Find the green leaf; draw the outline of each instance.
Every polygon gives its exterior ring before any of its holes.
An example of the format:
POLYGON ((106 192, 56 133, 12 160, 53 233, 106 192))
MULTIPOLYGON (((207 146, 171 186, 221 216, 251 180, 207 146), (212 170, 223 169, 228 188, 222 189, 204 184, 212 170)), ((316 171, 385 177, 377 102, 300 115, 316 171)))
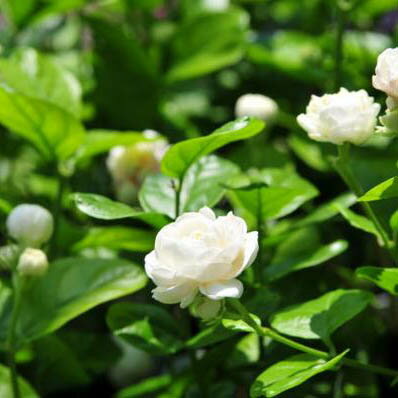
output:
MULTIPOLYGON (((10 381, 10 369, 0 364, 0 392, 1 398, 15 398, 13 392, 12 387, 10 381)), ((39 396, 27 382, 22 378, 18 376, 18 381, 21 397, 22 398, 39 398, 39 396)))
MULTIPOLYGON (((19 344, 25 343, 50 333, 58 329, 70 320, 100 304, 134 292, 144 287, 147 281, 145 273, 137 266, 125 260, 117 259, 101 259, 70 258, 59 260, 50 264, 48 272, 42 277, 32 281, 24 292, 21 305, 21 311, 16 329, 16 333, 19 344)), ((9 310, 6 306, 0 319, 4 321, 0 335, 5 338, 7 319, 9 315, 9 310)))
POLYGON ((61 108, 79 118, 81 111, 81 89, 80 84, 73 74, 59 64, 49 56, 42 54, 31 48, 21 48, 13 52, 12 57, 6 58, 0 58, 0 81, 20 93, 30 97, 43 100, 51 103, 61 108))
POLYGON ((249 25, 249 18, 245 11, 237 8, 224 12, 200 14, 195 18, 188 19, 186 23, 181 25, 172 41, 172 50, 175 63, 168 72, 166 77, 169 82, 174 82, 194 78, 210 73, 239 61, 243 55, 244 48, 249 25))
POLYGON ((66 111, 47 101, 20 94, 13 90, 4 86, 0 86, 0 122, 13 132, 23 137, 32 143, 41 153, 48 160, 63 160, 73 155, 82 142, 85 133, 83 127, 78 120, 66 111))
POLYGON ((155 355, 163 355, 175 353, 182 348, 183 344, 181 340, 177 337, 181 335, 181 331, 174 319, 167 311, 157 306, 148 304, 124 303, 117 303, 110 308, 107 315, 107 322, 114 334, 124 339, 128 342, 136 347, 155 355))
POLYGON ((3 0, 0 4, 0 6, 10 20, 17 26, 22 25, 32 12, 34 10, 37 0, 3 0))
POLYGON ((380 239, 380 235, 373 223, 373 222, 364 216, 357 214, 352 211, 337 204, 336 203, 336 207, 340 213, 349 223, 353 227, 364 231, 374 235, 380 239))
POLYGON ((385 181, 374 187, 368 191, 362 196, 357 201, 375 201, 384 199, 388 199, 398 197, 398 177, 394 177, 385 181))
POLYGON ((123 203, 117 202, 101 195, 85 193, 73 193, 71 196, 80 211, 94 218, 105 220, 113 220, 127 218, 135 218, 160 228, 168 223, 169 221, 166 217, 161 214, 155 213, 149 213, 133 209, 129 206, 123 203))
POLYGON ((345 193, 326 203, 320 206, 316 209, 311 211, 311 213, 300 220, 294 225, 298 227, 303 227, 311 224, 318 223, 325 221, 339 214, 339 208, 347 208, 356 203, 357 199, 355 195, 351 193, 345 193))
POLYGON ((372 294, 368 292, 359 290, 347 290, 339 289, 328 293, 316 299, 289 307, 278 312, 271 317, 271 326, 280 332, 290 336, 299 337, 309 339, 322 339, 327 342, 334 331, 365 309, 372 299, 372 294))
POLYGON ((303 383, 314 376, 325 371, 332 370, 339 364, 348 350, 328 361, 318 358, 308 354, 299 354, 290 357, 273 365, 258 376, 251 388, 250 393, 250 398, 265 397, 274 397, 285 391, 295 387, 303 383))
MULTIPOLYGON (((225 192, 225 188, 221 184, 239 172, 238 166, 229 161, 212 155, 200 159, 189 168, 185 176, 180 195, 180 213, 191 211, 196 211, 205 206, 212 207, 220 201, 225 192)), ((172 186, 172 181, 161 174, 147 176, 139 194, 140 203, 144 210, 151 212, 156 212, 168 215, 169 217, 173 218, 175 214, 175 191, 172 186)))
POLYGON ((235 368, 255 363, 259 360, 260 356, 260 343, 258 335, 255 333, 250 333, 245 336, 241 338, 235 346, 232 351, 229 352, 228 357, 226 364, 227 368, 235 368))
POLYGON ((261 214, 262 219, 276 219, 287 215, 293 212, 306 202, 318 195, 318 190, 310 183, 296 174, 292 170, 286 169, 265 169, 259 172, 259 183, 235 188, 231 188, 231 192, 230 196, 233 203, 238 207, 243 207, 256 218, 261 214))
POLYGON ((237 333, 237 331, 230 329, 225 328, 222 323, 217 323, 205 328, 195 335, 190 338, 185 344, 187 348, 203 348, 225 340, 237 333))
POLYGON ((142 229, 120 226, 96 227, 89 230, 87 235, 73 246, 73 250, 78 251, 88 248, 104 247, 114 250, 124 250, 138 252, 146 252, 152 250, 154 244, 155 236, 155 232, 142 229))
POLYGON ((168 374, 163 374, 163 375, 151 377, 147 378, 142 381, 121 390, 116 394, 116 398, 135 398, 141 397, 147 394, 154 393, 166 387, 172 383, 172 377, 168 374))
POLYGON ((308 234, 299 230, 290 236, 279 246, 275 255, 271 261, 270 265, 266 267, 264 272, 267 279, 272 281, 280 278, 290 273, 307 268, 319 265, 344 252, 348 248, 348 243, 343 240, 338 240, 326 245, 314 248, 305 244, 305 240, 308 238, 308 234))
POLYGON ((356 270, 356 275, 360 278, 370 281, 376 284, 376 285, 394 295, 398 295, 398 268, 391 268, 369 267, 361 267, 356 270))
POLYGON ((261 132, 265 126, 262 121, 252 118, 244 117, 226 124, 209 135, 191 139, 180 142, 172 146, 165 155, 162 160, 162 172, 170 177, 182 178, 185 174, 190 166, 201 157, 211 153, 220 148, 232 142, 249 138, 261 132))
POLYGON ((92 130, 87 133, 77 155, 78 160, 86 159, 108 151, 116 146, 130 146, 140 142, 154 141, 157 139, 150 139, 145 137, 142 133, 126 131, 127 132, 108 130, 98 130, 92 130))
MULTIPOLYGON (((237 332, 255 332, 252 326, 251 326, 245 321, 241 319, 241 315, 235 313, 225 312, 221 321, 223 326, 227 329, 237 332)), ((258 316, 254 315, 255 314, 250 314, 250 316, 257 325, 261 325, 261 321, 258 316)))

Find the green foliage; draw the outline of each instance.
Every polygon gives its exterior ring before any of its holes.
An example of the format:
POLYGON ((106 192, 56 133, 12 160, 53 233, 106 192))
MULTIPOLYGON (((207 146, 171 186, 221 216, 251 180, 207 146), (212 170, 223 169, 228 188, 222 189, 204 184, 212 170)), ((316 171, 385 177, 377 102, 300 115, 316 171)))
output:
POLYGON ((359 278, 367 280, 372 282, 376 284, 376 285, 394 295, 398 295, 398 270, 394 268, 388 268, 366 267, 361 267, 357 269, 356 274, 359 278))

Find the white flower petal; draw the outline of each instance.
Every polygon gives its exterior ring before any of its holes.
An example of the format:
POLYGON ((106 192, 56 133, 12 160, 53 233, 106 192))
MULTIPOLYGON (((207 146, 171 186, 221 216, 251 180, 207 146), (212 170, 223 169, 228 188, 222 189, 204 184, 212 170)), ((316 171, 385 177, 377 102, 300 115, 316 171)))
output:
POLYGON ((235 279, 230 280, 216 283, 203 286, 200 286, 200 292, 204 295, 213 300, 220 300, 227 297, 232 298, 240 298, 243 292, 243 284, 239 280, 235 279))
POLYGON ((168 287, 164 287, 160 286, 152 290, 153 298, 156 300, 165 304, 175 304, 179 303, 183 309, 192 303, 198 291, 197 287, 191 282, 187 282, 176 286, 168 287))

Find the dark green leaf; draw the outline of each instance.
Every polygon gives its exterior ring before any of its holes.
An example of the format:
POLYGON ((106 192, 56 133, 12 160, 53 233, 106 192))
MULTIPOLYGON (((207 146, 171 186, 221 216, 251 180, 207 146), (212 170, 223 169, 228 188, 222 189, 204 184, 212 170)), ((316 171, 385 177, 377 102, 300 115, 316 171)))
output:
POLYGON ((185 174, 190 166, 201 157, 211 153, 220 148, 232 142, 249 138, 261 132, 264 127, 263 121, 245 117, 226 124, 209 135, 191 139, 177 143, 170 148, 162 159, 162 172, 167 175, 173 177, 182 178, 185 174))
POLYGON ((364 310, 372 299, 372 294, 368 292, 359 290, 348 290, 338 289, 313 300, 295 305, 282 310, 272 316, 271 322, 271 326, 280 332, 291 336, 309 339, 321 339, 328 341, 332 333, 338 328, 364 310))
POLYGON ((295 355, 277 363, 270 367, 257 377, 251 388, 250 393, 251 398, 264 397, 274 397, 285 391, 295 387, 303 383, 312 377, 322 372, 334 369, 343 358, 347 351, 341 354, 328 361, 320 359, 308 354, 301 354, 295 355))
POLYGON ((362 267, 356 270, 356 275, 360 278, 370 281, 376 284, 376 285, 394 295, 398 295, 398 268, 390 268, 368 267, 362 267))

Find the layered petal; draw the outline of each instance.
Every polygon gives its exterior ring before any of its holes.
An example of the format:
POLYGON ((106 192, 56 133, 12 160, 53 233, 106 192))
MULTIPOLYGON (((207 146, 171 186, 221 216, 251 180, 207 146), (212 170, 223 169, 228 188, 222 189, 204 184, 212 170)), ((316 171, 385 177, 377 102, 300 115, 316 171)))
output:
POLYGON ((243 283, 236 279, 231 279, 231 280, 219 282, 202 286, 200 286, 200 292, 204 295, 213 300, 220 300, 226 298, 240 298, 243 293, 243 283))

